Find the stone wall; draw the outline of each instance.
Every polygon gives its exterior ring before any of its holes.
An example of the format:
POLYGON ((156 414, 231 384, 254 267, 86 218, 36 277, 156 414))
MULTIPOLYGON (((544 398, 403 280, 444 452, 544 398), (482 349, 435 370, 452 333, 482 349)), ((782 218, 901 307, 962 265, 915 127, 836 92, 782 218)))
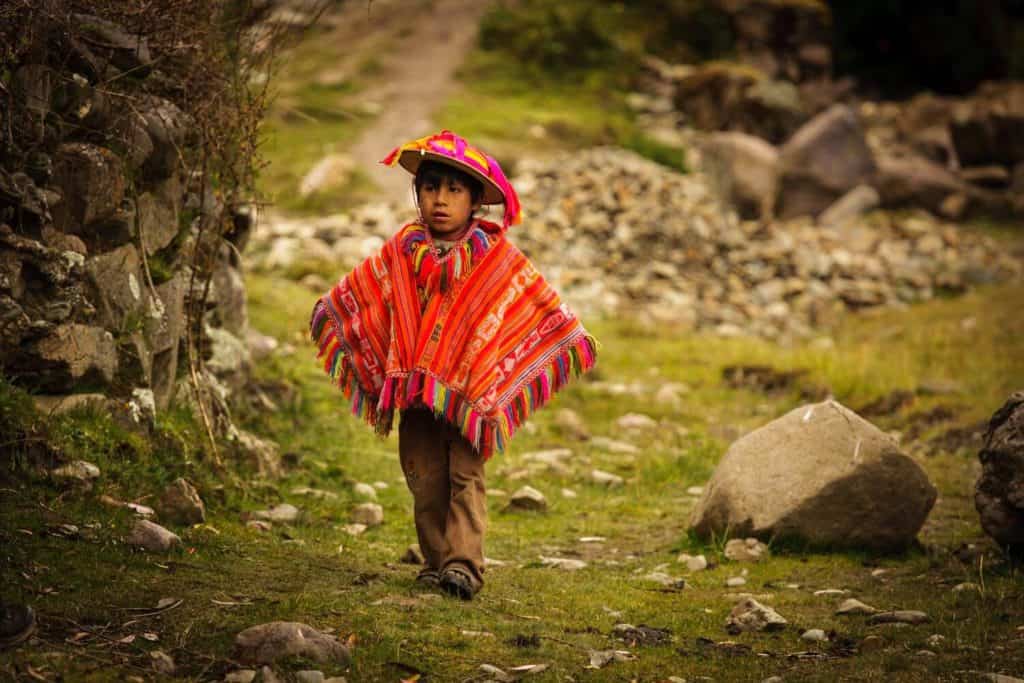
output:
POLYGON ((157 409, 168 405, 186 363, 187 310, 192 299, 207 301, 204 354, 222 359, 216 371, 235 385, 244 380, 246 362, 243 339, 247 328, 245 295, 235 250, 224 241, 214 219, 198 247, 202 219, 213 219, 223 207, 211 192, 201 201, 199 174, 187 175, 184 160, 195 156, 194 122, 174 101, 151 93, 175 91, 168 75, 154 58, 146 39, 98 16, 77 15, 72 19, 80 34, 25 51, 0 84, 0 116, 6 136, 0 149, 0 373, 36 394, 98 393, 120 399, 151 393, 157 409), (204 298, 204 277, 193 277, 194 254, 213 269, 212 285, 204 298))

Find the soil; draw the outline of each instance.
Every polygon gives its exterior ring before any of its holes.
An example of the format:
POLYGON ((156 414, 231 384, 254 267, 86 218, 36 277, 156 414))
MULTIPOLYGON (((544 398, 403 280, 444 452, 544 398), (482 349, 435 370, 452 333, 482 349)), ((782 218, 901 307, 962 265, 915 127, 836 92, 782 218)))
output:
POLYGON ((381 106, 381 113, 362 134, 350 151, 359 168, 378 186, 382 199, 392 201, 410 201, 410 177, 403 171, 383 166, 379 162, 391 149, 405 141, 431 134, 438 128, 432 116, 459 87, 454 74, 475 42, 479 20, 491 3, 475 0, 440 0, 419 4, 416 11, 408 12, 408 0, 375 0, 371 8, 369 21, 388 21, 392 38, 379 49, 380 71, 368 88, 360 94, 361 100, 381 106))

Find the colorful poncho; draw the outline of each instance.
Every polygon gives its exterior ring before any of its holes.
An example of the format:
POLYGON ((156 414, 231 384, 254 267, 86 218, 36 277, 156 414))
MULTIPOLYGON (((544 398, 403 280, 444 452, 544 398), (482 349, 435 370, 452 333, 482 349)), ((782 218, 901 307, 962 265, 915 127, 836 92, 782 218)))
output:
POLYGON ((507 239, 501 226, 478 220, 464 238, 443 255, 435 248, 427 228, 417 222, 405 226, 385 244, 381 252, 360 264, 316 303, 311 320, 311 337, 317 344, 326 371, 351 401, 353 413, 362 417, 382 435, 390 432, 395 411, 423 405, 458 428, 484 459, 504 450, 517 428, 572 377, 591 369, 595 360, 595 341, 525 256, 507 239))

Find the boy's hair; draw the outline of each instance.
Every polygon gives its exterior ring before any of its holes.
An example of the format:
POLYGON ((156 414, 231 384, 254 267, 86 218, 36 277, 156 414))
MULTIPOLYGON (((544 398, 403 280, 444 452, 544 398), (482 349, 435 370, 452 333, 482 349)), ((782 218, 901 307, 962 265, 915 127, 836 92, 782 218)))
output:
POLYGON ((425 183, 439 185, 446 181, 454 180, 466 186, 469 189, 473 203, 482 200, 484 189, 483 185, 479 180, 468 173, 448 164, 432 160, 426 160, 421 163, 417 170, 414 181, 417 194, 425 183))

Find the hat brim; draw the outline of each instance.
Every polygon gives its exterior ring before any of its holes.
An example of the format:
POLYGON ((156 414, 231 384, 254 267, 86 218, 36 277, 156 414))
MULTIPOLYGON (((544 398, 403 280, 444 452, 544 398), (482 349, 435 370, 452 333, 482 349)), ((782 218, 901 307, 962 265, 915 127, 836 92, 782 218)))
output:
POLYGON ((481 182, 484 189, 481 202, 488 205, 505 203, 505 198, 499 186, 490 178, 469 164, 453 159, 445 155, 426 150, 405 150, 400 154, 398 162, 402 167, 415 176, 422 162, 428 160, 442 163, 467 173, 481 182))

